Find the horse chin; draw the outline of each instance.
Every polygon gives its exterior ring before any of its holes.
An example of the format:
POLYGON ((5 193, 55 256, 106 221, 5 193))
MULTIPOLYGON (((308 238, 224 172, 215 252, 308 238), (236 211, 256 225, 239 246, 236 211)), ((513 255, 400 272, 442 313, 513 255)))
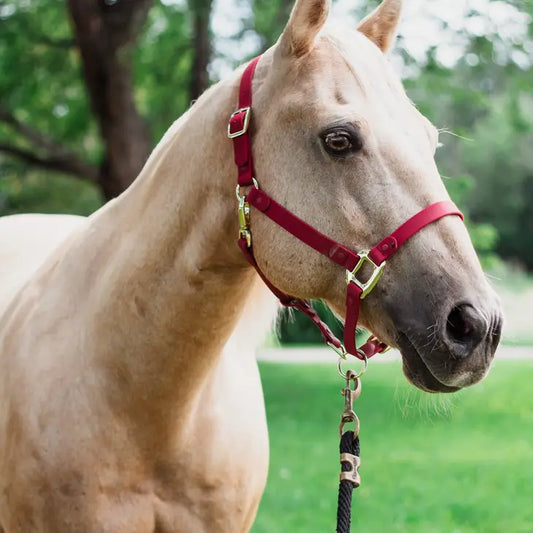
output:
POLYGON ((461 389, 461 387, 451 386, 445 384, 438 380, 433 374, 420 353, 414 345, 404 333, 399 333, 397 340, 397 344, 402 356, 404 374, 411 383, 418 388, 426 392, 433 393, 452 393, 461 389))

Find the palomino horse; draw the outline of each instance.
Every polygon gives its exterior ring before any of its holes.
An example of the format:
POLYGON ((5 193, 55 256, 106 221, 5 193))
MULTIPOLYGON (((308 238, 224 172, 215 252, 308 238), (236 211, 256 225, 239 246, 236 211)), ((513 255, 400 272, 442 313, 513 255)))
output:
MULTIPOLYGON (((12 250, 2 266, 16 285, 2 293, 3 316, 0 323, 0 523, 5 533, 111 532, 115 533, 184 532, 236 533, 250 530, 266 479, 268 456, 266 421, 254 349, 277 309, 235 243, 238 228, 232 146, 226 135, 227 119, 236 106, 241 70, 210 89, 167 133, 130 189, 87 219, 65 219, 63 237, 48 228, 47 218, 6 218, 1 224, 1 250, 12 250), (30 239, 19 238, 33 224, 35 241, 50 239, 32 254, 30 239)), ((353 250, 369 247, 423 207, 448 198, 433 160, 438 132, 412 105, 382 53, 391 46, 401 6, 400 0, 387 0, 354 31, 323 30, 329 7, 328 0, 298 0, 279 42, 261 58, 253 81, 254 111, 252 122, 256 176, 262 189, 309 224, 353 250)), ((446 216, 419 232, 390 260, 379 284, 361 306, 361 322, 385 342, 401 348, 406 377, 423 390, 450 392, 484 378, 497 344, 501 322, 498 300, 486 282, 460 217, 446 216)), ((346 293, 344 271, 253 209, 250 215, 256 261, 271 284, 298 297, 323 299, 342 316, 346 293)))

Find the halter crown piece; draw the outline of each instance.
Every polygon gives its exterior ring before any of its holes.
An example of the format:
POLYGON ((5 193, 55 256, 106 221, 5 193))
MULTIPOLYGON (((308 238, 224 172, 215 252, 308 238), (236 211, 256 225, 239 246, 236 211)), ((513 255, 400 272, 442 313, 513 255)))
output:
POLYGON ((240 228, 238 244, 246 258, 269 288, 284 306, 298 309, 305 313, 319 329, 326 343, 344 358, 348 353, 360 359, 365 360, 388 349, 387 345, 372 337, 361 347, 356 347, 356 332, 361 300, 367 296, 375 286, 383 273, 386 262, 407 240, 427 225, 447 215, 456 215, 463 219, 463 215, 452 201, 441 201, 428 206, 409 219, 370 250, 356 253, 326 236, 290 212, 261 190, 255 177, 251 139, 249 131, 252 108, 252 80, 260 55, 247 66, 241 78, 238 109, 231 115, 228 126, 228 137, 233 140, 235 163, 238 169, 237 197, 239 201, 238 211, 240 228), (345 269, 347 285, 346 314, 343 343, 336 337, 307 300, 293 297, 277 289, 266 277, 257 264, 254 258, 249 220, 250 206, 254 207, 297 238, 345 269), (366 263, 372 270, 372 274, 364 283, 356 275, 366 263), (251 187, 246 195, 241 195, 241 187, 251 187))

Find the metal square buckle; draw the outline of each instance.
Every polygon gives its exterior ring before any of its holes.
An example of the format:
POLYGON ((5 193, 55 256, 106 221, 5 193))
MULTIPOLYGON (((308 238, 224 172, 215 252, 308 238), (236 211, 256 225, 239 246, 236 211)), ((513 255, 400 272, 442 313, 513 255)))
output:
POLYGON ((232 113, 229 120, 227 134, 228 134, 228 138, 232 139, 240 136, 246 133, 248 129, 250 121, 251 109, 250 107, 245 107, 239 109, 232 113), (231 119, 236 116, 243 113, 244 113, 243 125, 242 129, 235 132, 231 132, 231 119))
POLYGON ((385 261, 378 266, 374 262, 369 256, 369 250, 364 250, 358 254, 360 258, 353 271, 346 271, 346 280, 348 285, 351 282, 355 283, 362 291, 360 298, 363 299, 371 292, 381 277, 386 263, 385 261), (373 271, 369 278, 366 282, 362 282, 357 279, 356 275, 363 266, 366 261, 373 269, 373 271))

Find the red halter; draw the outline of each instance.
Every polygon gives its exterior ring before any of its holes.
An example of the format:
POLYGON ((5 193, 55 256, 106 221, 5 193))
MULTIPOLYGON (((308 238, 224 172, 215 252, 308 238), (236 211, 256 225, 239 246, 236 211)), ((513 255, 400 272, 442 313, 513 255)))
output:
POLYGON ((240 233, 238 243, 246 258, 255 268, 259 275, 284 306, 299 309, 307 315, 319 329, 326 343, 334 348, 343 356, 349 353, 361 359, 369 358, 378 353, 385 351, 389 347, 374 337, 357 349, 355 336, 361 300, 367 296, 377 283, 383 272, 386 262, 408 239, 427 225, 447 215, 463 216, 453 202, 445 201, 434 203, 413 216, 369 251, 356 253, 329 238, 300 219, 282 206, 260 189, 254 175, 251 140, 249 130, 252 100, 252 80, 259 56, 247 66, 242 76, 239 95, 239 109, 231 115, 228 127, 228 137, 233 140, 235 160, 238 170, 237 198, 239 199, 239 211, 240 233), (346 316, 344 332, 344 345, 335 337, 329 328, 321 319, 308 301, 293 297, 277 289, 265 276, 254 259, 249 222, 250 204, 290 233, 346 270, 347 285, 346 316), (373 270, 369 279, 363 283, 355 276, 366 262, 373 270), (246 196, 240 195, 240 187, 252 186, 246 196))

